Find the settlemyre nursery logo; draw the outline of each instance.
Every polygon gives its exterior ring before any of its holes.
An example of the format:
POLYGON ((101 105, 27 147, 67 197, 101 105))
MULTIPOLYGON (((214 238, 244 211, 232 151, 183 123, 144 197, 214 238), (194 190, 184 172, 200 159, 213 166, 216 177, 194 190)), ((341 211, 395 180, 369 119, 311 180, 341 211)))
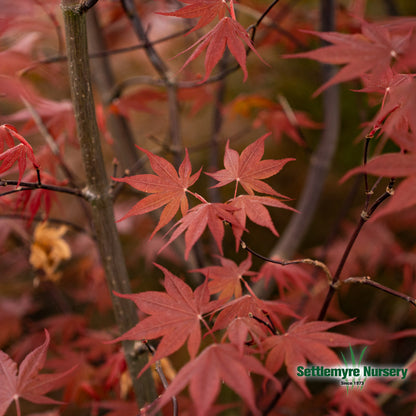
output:
POLYGON ((296 369, 296 375, 299 377, 304 377, 308 379, 315 379, 320 380, 327 379, 338 380, 339 384, 346 387, 347 394, 350 389, 355 389, 362 390, 366 382, 369 378, 396 378, 405 379, 408 374, 408 369, 397 366, 376 366, 369 364, 363 364, 363 358, 367 347, 364 348, 357 359, 355 355, 351 346, 349 347, 351 358, 349 363, 342 351, 341 354, 344 365, 336 367, 328 367, 315 365, 311 365, 306 367, 300 365, 296 369))

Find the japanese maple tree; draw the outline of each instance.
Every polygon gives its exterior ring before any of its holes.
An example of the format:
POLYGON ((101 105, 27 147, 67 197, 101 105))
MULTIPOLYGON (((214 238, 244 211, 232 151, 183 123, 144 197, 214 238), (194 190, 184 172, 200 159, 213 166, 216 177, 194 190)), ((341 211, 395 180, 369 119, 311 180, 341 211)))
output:
POLYGON ((85 413, 109 415, 251 415, 306 414, 353 415, 413 414, 415 357, 413 345, 416 298, 415 214, 416 200, 416 21, 412 4, 395 0, 360 1, 218 0, 147 1, 119 0, 3 0, 0 21, 0 219, 0 416, 35 414, 68 415, 85 413), (353 388, 328 377, 315 384, 298 374, 298 368, 347 366, 345 350, 351 355, 351 368, 369 363, 384 370, 394 363, 408 371, 403 378, 369 377, 353 388))

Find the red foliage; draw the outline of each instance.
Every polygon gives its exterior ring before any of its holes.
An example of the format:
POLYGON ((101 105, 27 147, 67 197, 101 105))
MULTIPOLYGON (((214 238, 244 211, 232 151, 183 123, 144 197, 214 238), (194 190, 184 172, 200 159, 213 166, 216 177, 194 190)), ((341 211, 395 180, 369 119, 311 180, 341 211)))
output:
POLYGON ((200 325, 204 320, 203 316, 213 310, 218 302, 210 302, 207 284, 202 284, 193 292, 188 285, 161 266, 157 266, 163 271, 165 276, 164 285, 167 293, 157 292, 150 292, 128 295, 117 294, 117 296, 127 299, 133 300, 138 308, 150 316, 140 322, 133 328, 114 341, 129 339, 151 339, 163 337, 152 359, 142 372, 152 363, 176 351, 188 340, 187 345, 190 356, 194 358, 198 351, 201 340, 201 332, 200 325))
POLYGON ((273 381, 278 387, 280 384, 267 369, 263 367, 259 361, 252 356, 242 354, 231 344, 213 344, 208 347, 196 358, 187 363, 179 372, 175 379, 156 403, 156 408, 160 408, 169 401, 171 397, 177 394, 189 384, 191 397, 198 406, 196 410, 198 416, 210 415, 209 410, 219 392, 222 380, 237 393, 241 396, 254 415, 259 415, 261 414, 256 407, 254 389, 249 373, 257 373, 273 381))
POLYGON ((17 413, 20 416, 20 408, 19 399, 22 398, 34 403, 43 404, 58 404, 63 403, 45 396, 49 391, 56 389, 63 385, 67 376, 74 368, 60 374, 39 374, 39 370, 43 368, 46 359, 46 355, 50 340, 48 332, 45 329, 45 334, 46 338, 44 344, 38 347, 28 354, 17 369, 17 364, 4 352, 0 351, 0 367, 1 371, 0 376, 2 388, 0 394, 0 414, 4 415, 7 409, 13 401, 16 403, 17 413))
POLYGON ((188 210, 187 192, 189 187, 195 183, 199 177, 200 171, 191 176, 192 168, 187 150, 185 158, 179 168, 178 174, 172 164, 165 159, 139 147, 139 149, 145 152, 156 175, 146 174, 117 179, 113 178, 114 180, 127 183, 138 190, 152 194, 138 202, 120 221, 133 215, 139 215, 147 213, 166 205, 162 212, 158 225, 153 232, 151 237, 161 228, 167 224, 175 215, 180 208, 183 216, 188 210))
POLYGON ((332 365, 340 363, 339 357, 329 347, 336 347, 353 345, 367 343, 367 341, 340 334, 329 332, 326 331, 335 326, 350 322, 351 320, 332 323, 315 321, 306 323, 304 319, 291 325, 284 334, 271 336, 266 339, 263 345, 266 350, 270 350, 266 362, 266 367, 275 373, 285 364, 288 374, 301 388, 307 396, 311 395, 308 389, 304 378, 297 377, 296 367, 301 366, 306 367, 307 361, 317 364, 332 365))
MULTIPOLYGON (((313 3, 275 2, 266 10, 264 2, 224 0, 182 0, 183 7, 171 12, 173 1, 139 2, 127 13, 128 1, 83 1, 79 12, 93 4, 88 30, 97 126, 104 140, 93 152, 79 146, 77 128, 94 119, 94 114, 79 114, 76 97, 69 98, 66 64, 72 59, 66 51, 58 0, 3 0, 0 21, 0 185, 5 188, 1 195, 0 262, 0 347, 0 416, 5 415, 14 400, 18 416, 34 411, 20 399, 40 404, 71 403, 66 409, 55 408, 44 414, 154 414, 175 397, 181 415, 214 415, 234 406, 249 414, 319 414, 364 416, 406 412, 405 403, 415 398, 408 383, 416 366, 411 356, 416 288, 415 258, 416 154, 416 21, 413 16, 380 19, 363 0, 337 8, 338 32, 297 31, 320 26, 313 3), (362 391, 318 383, 312 389, 296 372, 298 366, 341 364, 335 348, 372 343, 364 338, 376 338, 368 353, 375 365, 399 362, 409 373, 396 390, 387 382, 367 379, 362 391), (134 354, 150 355, 137 383, 145 382, 144 370, 154 365, 158 398, 140 409, 133 399, 137 381, 117 341, 134 340, 134 354), (328 134, 337 121, 335 95, 326 88, 353 79, 355 91, 346 91, 339 154, 324 186, 315 179, 328 167, 328 134), (101 152, 113 176, 117 176, 117 159, 126 160, 130 149, 137 142, 151 164, 133 163, 111 185, 105 176, 93 179, 106 185, 105 194, 98 195, 83 172, 101 164, 101 152), (318 79, 317 66, 306 67, 305 83, 299 80, 304 61, 285 60, 281 57, 309 59, 343 67, 314 93, 329 92, 322 102, 305 100, 305 85, 318 79), (121 308, 136 305, 140 322, 115 339, 109 287, 116 280, 120 285, 121 308), (115 226, 108 203, 114 202, 126 263, 131 282, 106 273, 105 265, 121 262, 117 236, 106 233, 115 226), (356 136, 358 118, 366 127, 365 165, 352 152, 346 139, 356 136), (273 71, 254 58, 249 82, 242 86, 234 71, 248 78, 247 56, 263 48, 273 71), (365 176, 366 192, 355 188, 362 201, 346 193, 343 182, 355 175, 365 176), (299 213, 268 181, 279 172, 279 187, 307 206, 299 213), (164 58, 191 51, 183 66, 187 74, 178 76, 175 64, 164 58), (274 264, 282 256, 305 257, 317 252, 323 264, 310 259, 274 264), (192 25, 185 37, 171 30, 179 21, 171 17, 185 19, 192 25), (151 260, 168 263, 161 288, 151 260), (268 207, 288 209, 297 221, 284 224, 286 218, 268 207), (124 184, 145 195, 123 200, 124 184), (322 186, 326 193, 314 218, 310 218, 322 186), (275 223, 291 238, 275 247, 279 234, 275 223), (289 171, 283 169, 295 151, 299 163, 289 171), (316 144, 310 130, 323 127, 322 141, 316 144), (300 240, 307 237, 288 254, 284 243, 300 240), (95 222, 103 208, 110 214, 105 223, 95 222), (332 332, 333 327, 346 323, 344 334, 332 332), (276 140, 270 142, 265 160, 265 139, 272 134, 276 140), (309 50, 315 40, 324 41, 324 46, 309 50), (193 168, 205 165, 206 178, 193 168), (308 173, 304 193, 298 188, 308 173), (170 224, 167 237, 158 231, 170 224), (103 241, 110 251, 99 252, 103 241), (51 224, 36 225, 46 217, 51 224), (223 167, 217 165, 224 150, 223 167), (51 399, 46 395, 62 387, 51 399), (344 212, 332 227, 338 211, 344 212), (195 58, 205 53, 203 64, 195 58), (43 239, 36 234, 47 228, 43 239), (279 140, 284 134, 293 141, 279 140)), ((405 13, 404 2, 388 2, 398 15, 405 13)))

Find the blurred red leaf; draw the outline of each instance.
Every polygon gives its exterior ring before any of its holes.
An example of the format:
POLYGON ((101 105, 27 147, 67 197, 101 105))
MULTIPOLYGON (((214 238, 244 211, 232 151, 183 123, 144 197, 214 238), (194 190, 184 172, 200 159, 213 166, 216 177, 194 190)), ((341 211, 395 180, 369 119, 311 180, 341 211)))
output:
POLYGON ((332 45, 322 47, 315 50, 291 55, 286 55, 287 58, 307 58, 330 64, 347 64, 337 74, 318 89, 314 95, 318 95, 325 89, 334 84, 351 80, 370 72, 380 77, 389 67, 392 59, 400 59, 400 56, 404 54, 409 46, 412 30, 408 28, 403 33, 403 30, 394 30, 377 23, 369 23, 362 20, 361 33, 357 34, 345 34, 334 32, 321 33, 310 31, 306 32, 312 34, 328 42, 332 43, 332 45))
POLYGON ((209 279, 208 288, 210 293, 213 294, 219 293, 219 299, 229 299, 234 295, 235 298, 241 297, 242 293, 241 282, 244 276, 254 275, 256 272, 250 272, 249 270, 251 266, 251 255, 249 254, 246 260, 238 265, 233 261, 225 258, 220 257, 221 266, 211 266, 193 270, 204 274, 209 279))

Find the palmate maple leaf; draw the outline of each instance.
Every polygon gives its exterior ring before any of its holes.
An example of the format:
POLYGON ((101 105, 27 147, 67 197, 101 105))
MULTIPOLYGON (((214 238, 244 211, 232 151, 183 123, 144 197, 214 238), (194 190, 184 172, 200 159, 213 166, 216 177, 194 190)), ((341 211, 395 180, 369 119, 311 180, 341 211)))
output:
POLYGON ((169 240, 160 250, 161 251, 168 245, 183 233, 185 233, 185 259, 187 259, 192 248, 197 241, 201 236, 207 226, 213 236, 221 255, 223 254, 222 243, 224 235, 224 222, 230 223, 233 228, 244 228, 234 216, 235 209, 228 204, 218 203, 210 203, 206 202, 198 205, 189 210, 172 228, 174 230, 169 240))
POLYGON ((144 174, 121 178, 112 178, 117 181, 126 183, 138 190, 152 194, 139 201, 131 210, 118 221, 121 221, 133 215, 141 215, 152 211, 166 205, 162 212, 158 223, 150 238, 152 238, 157 231, 168 223, 175 215, 180 208, 183 216, 188 210, 188 202, 186 194, 188 188, 196 182, 199 177, 201 170, 191 176, 192 168, 187 150, 184 159, 177 172, 173 165, 165 159, 137 146, 141 151, 145 152, 149 159, 152 168, 156 175, 150 174, 144 174))
MULTIPOLYGON (((266 207, 265 206, 287 209, 297 212, 298 211, 275 198, 266 196, 248 195, 240 195, 229 202, 230 206, 236 208, 234 215, 244 228, 245 226, 247 217, 253 222, 259 225, 270 229, 274 235, 278 236, 279 235, 274 225, 270 215, 266 207)), ((236 241, 236 247, 240 244, 241 237, 243 232, 242 228, 233 227, 233 231, 236 241)))
POLYGON ((33 149, 23 136, 21 136, 13 126, 6 124, 0 125, 0 159, 1 163, 0 168, 0 174, 1 174, 9 170, 15 162, 18 162, 18 168, 19 174, 18 185, 19 185, 25 170, 27 162, 26 157, 32 162, 34 168, 38 170, 39 166, 34 155, 33 149), (15 146, 14 139, 20 142, 15 146), (4 150, 6 144, 9 149, 4 150))
POLYGON ((347 64, 336 75, 318 89, 313 95, 317 95, 330 86, 338 83, 348 81, 361 76, 368 72, 381 76, 388 69, 391 63, 392 59, 400 59, 400 56, 404 54, 409 47, 412 30, 407 29, 404 33, 402 30, 392 29, 376 23, 370 23, 363 21, 361 28, 362 33, 356 34, 343 34, 335 32, 328 32, 324 33, 309 31, 308 32, 328 42, 332 43, 332 45, 322 47, 316 50, 290 55, 286 55, 287 58, 307 58, 330 64, 347 64))
POLYGON ((50 339, 48 331, 45 329, 45 342, 27 355, 20 365, 18 370, 17 365, 9 356, 0 350, 0 416, 3 416, 11 403, 15 401, 18 416, 21 414, 19 400, 21 398, 39 404, 63 404, 62 402, 49 398, 45 394, 62 386, 64 378, 75 369, 73 368, 61 374, 39 374, 39 370, 44 366, 50 339))
POLYGON ((156 14, 192 19, 199 18, 198 23, 188 33, 195 31, 207 25, 218 16, 220 19, 224 17, 227 6, 226 2, 222 0, 182 0, 182 2, 189 5, 172 12, 159 12, 156 14))
POLYGON ((370 344, 367 340, 354 338, 346 335, 326 331, 332 327, 353 321, 352 319, 336 322, 327 322, 317 321, 307 322, 303 319, 296 322, 290 326, 286 333, 279 335, 272 335, 265 340, 263 346, 265 350, 270 350, 266 360, 266 366, 271 372, 276 373, 282 366, 285 363, 288 375, 296 382, 305 394, 309 397, 311 396, 306 384, 305 379, 297 376, 297 367, 300 366, 306 367, 308 361, 318 365, 335 365, 340 363, 339 357, 329 348, 336 347, 345 347, 358 344, 370 344))
POLYGON ((229 17, 223 17, 215 27, 187 49, 180 53, 184 53, 195 47, 197 47, 181 68, 181 70, 188 65, 191 61, 195 59, 206 49, 205 64, 205 74, 202 82, 208 79, 213 69, 223 56, 226 46, 235 58, 242 69, 244 74, 244 82, 247 78, 248 74, 246 64, 246 51, 245 46, 248 46, 259 58, 263 62, 267 65, 255 49, 248 34, 242 25, 235 20, 229 17))
POLYGON ((220 182, 213 187, 221 187, 235 181, 236 183, 235 194, 239 183, 249 195, 254 195, 254 191, 280 197, 287 198, 274 190, 267 184, 261 180, 272 176, 278 173, 284 166, 288 162, 295 159, 289 158, 277 160, 267 159, 269 160, 261 160, 264 153, 264 142, 270 133, 264 135, 245 148, 240 155, 234 150, 229 148, 229 141, 227 141, 224 157, 224 167, 226 168, 213 173, 205 173, 220 182))
POLYGON ((172 397, 176 395, 189 384, 189 388, 190 394, 193 400, 197 404, 196 408, 197 416, 208 416, 211 407, 219 393, 221 387, 221 383, 224 382, 241 397, 254 415, 258 416, 262 413, 256 408, 253 383, 250 377, 249 373, 254 373, 259 374, 269 379, 275 383, 277 388, 280 389, 281 385, 273 376, 257 359, 252 356, 241 354, 239 350, 232 344, 213 344, 208 347, 197 357, 189 362, 180 370, 175 378, 162 395, 156 402, 156 406, 155 411, 163 407, 172 397))
POLYGON ((206 283, 199 286, 194 291, 183 281, 161 266, 157 265, 163 272, 165 277, 164 284, 166 292, 149 291, 144 293, 134 294, 117 294, 119 297, 132 300, 140 310, 150 316, 142 320, 134 327, 113 341, 130 340, 142 340, 162 338, 149 364, 142 370, 140 374, 154 362, 177 351, 186 341, 189 354, 193 359, 198 351, 201 339, 201 332, 200 325, 203 320, 203 315, 210 312, 219 305, 216 301, 210 302, 208 288, 206 283))

